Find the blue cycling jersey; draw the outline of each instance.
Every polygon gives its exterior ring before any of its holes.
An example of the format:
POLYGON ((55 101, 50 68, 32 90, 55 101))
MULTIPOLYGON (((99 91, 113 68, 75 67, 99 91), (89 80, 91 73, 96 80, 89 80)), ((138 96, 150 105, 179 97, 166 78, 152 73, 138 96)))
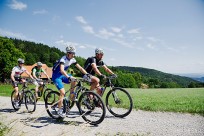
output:
POLYGON ((63 56, 57 63, 53 68, 53 70, 52 79, 54 77, 55 78, 60 77, 62 75, 60 71, 60 64, 63 64, 64 65, 64 69, 65 71, 68 70, 69 66, 73 64, 76 65, 77 63, 76 59, 74 58, 70 59, 66 57, 68 56, 63 56))

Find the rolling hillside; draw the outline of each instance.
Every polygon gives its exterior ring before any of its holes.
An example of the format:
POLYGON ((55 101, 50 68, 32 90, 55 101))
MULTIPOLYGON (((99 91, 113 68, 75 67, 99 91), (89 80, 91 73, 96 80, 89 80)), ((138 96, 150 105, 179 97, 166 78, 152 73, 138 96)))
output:
POLYGON ((157 79, 160 81, 167 82, 175 82, 184 87, 186 87, 192 82, 199 82, 190 78, 177 75, 170 74, 162 72, 157 70, 145 68, 137 67, 120 66, 115 67, 118 68, 118 69, 127 71, 132 72, 139 72, 143 77, 157 79))

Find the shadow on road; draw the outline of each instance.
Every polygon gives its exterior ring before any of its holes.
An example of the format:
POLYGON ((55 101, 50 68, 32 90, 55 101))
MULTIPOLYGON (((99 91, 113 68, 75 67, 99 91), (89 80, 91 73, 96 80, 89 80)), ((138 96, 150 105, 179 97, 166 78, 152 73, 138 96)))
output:
POLYGON ((1 112, 7 113, 16 112, 14 109, 7 108, 3 109, 0 109, 0 113, 1 112))

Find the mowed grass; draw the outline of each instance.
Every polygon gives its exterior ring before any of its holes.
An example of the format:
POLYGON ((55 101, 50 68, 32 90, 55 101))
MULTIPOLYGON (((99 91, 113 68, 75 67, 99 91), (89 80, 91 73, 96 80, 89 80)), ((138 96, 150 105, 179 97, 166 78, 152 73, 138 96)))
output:
POLYGON ((134 108, 142 110, 153 111, 167 111, 176 112, 193 113, 197 113, 203 115, 204 115, 204 88, 177 88, 175 89, 127 89, 130 93, 133 99, 134 103, 134 108))
MULTIPOLYGON (((151 111, 167 111, 174 112, 191 113, 195 113, 200 114, 204 116, 204 88, 184 88, 164 89, 139 89, 127 88, 128 92, 130 93, 133 100, 133 107, 138 110, 138 109, 142 110, 151 111)), ((0 85, 0 96, 6 96, 10 97, 11 93, 13 89, 11 85, 0 85)), ((47 87, 54 89, 52 90, 57 90, 55 86, 51 84, 47 87)), ((107 92, 109 88, 108 88, 105 93, 103 97, 104 101, 107 92)), ((65 85, 66 90, 69 89, 69 85, 65 85)), ((34 88, 34 85, 29 85, 29 88, 34 88)))

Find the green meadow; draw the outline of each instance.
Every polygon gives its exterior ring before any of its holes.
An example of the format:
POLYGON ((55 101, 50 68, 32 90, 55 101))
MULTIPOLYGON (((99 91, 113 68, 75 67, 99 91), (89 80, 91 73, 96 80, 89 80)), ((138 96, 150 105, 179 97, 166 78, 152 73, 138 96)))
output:
MULTIPOLYGON (((194 114, 196 113, 202 115, 204 115, 204 88, 184 88, 164 89, 141 89, 127 88, 128 91, 131 95, 133 99, 134 107, 136 110, 157 111, 166 112, 164 111, 173 112, 190 113, 194 114)), ((6 96, 10 97, 10 95, 12 91, 13 90, 11 85, 0 85, 0 96, 6 96)), ((54 89, 52 90, 56 90, 55 86, 51 84, 52 85, 48 85, 48 87, 54 89)), ((69 89, 69 85, 66 85, 65 88, 69 89)), ((30 84, 30 88, 34 88, 34 86, 30 84)), ((103 99, 105 99, 105 96, 103 96, 103 99)), ((106 93, 108 90, 107 88, 106 93)))

